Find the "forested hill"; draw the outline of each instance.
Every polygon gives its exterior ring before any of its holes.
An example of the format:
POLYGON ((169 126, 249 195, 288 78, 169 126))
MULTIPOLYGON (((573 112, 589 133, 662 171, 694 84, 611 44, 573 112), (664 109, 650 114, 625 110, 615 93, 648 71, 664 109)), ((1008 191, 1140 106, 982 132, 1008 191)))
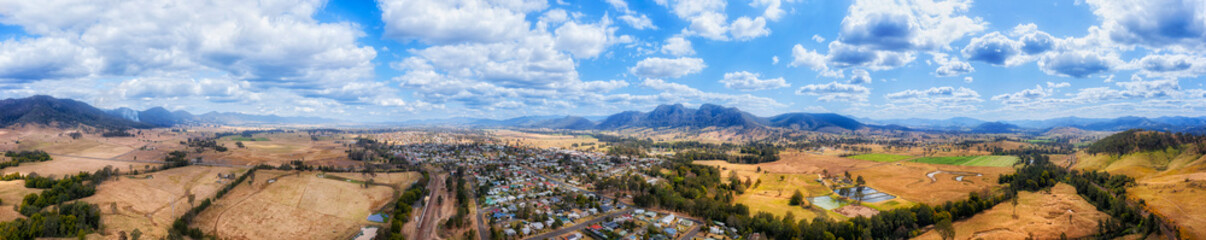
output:
POLYGON ((48 96, 39 95, 25 98, 0 100, 0 127, 6 127, 18 124, 35 124, 51 126, 72 127, 83 125, 99 128, 112 129, 145 128, 151 128, 150 124, 133 121, 115 116, 109 114, 86 103, 68 99, 59 99, 48 96))
POLYGON ((1094 154, 1101 153, 1121 155, 1138 152, 1170 149, 1181 149, 1186 147, 1186 145, 1192 145, 1200 151, 1206 150, 1206 137, 1199 135, 1183 133, 1172 133, 1153 131, 1145 131, 1134 129, 1123 131, 1099 140, 1087 148, 1086 152, 1094 154))

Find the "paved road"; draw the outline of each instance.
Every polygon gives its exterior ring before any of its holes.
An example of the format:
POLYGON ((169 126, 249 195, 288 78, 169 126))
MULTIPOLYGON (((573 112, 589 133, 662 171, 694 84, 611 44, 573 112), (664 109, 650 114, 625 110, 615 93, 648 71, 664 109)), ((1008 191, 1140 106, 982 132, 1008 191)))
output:
MULTIPOLYGON (((432 212, 433 206, 439 196, 445 191, 444 187, 446 175, 438 175, 429 181, 429 187, 430 193, 427 200, 424 204, 424 209, 422 213, 418 227, 416 231, 417 235, 415 239, 433 239, 434 230, 436 227, 439 216, 438 216, 432 212)), ((439 206, 435 206, 435 208, 439 208, 439 206)))
MULTIPOLYGON (((111 158, 105 158, 82 156, 59 154, 50 154, 52 157, 55 156, 67 157, 76 158, 97 160, 114 161, 126 162, 141 163, 165 164, 168 162, 160 161, 132 160, 119 159, 111 158)), ((244 168, 251 167, 253 166, 241 165, 222 164, 216 163, 208 163, 204 162, 198 163, 191 163, 190 161, 190 165, 212 166, 223 167, 239 167, 244 168)))
POLYGON ((632 208, 629 208, 624 210, 598 217, 588 221, 579 223, 568 227, 564 227, 560 229, 526 238, 530 240, 536 240, 551 239, 557 236, 566 234, 583 229, 589 226, 603 221, 610 218, 627 213, 634 211, 632 208))

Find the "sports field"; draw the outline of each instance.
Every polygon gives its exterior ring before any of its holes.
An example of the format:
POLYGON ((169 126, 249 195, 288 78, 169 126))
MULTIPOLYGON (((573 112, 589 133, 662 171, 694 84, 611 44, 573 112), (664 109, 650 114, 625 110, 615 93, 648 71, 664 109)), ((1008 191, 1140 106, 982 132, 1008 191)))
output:
POLYGON ((926 157, 912 160, 913 162, 937 164, 968 166, 980 166, 1003 167, 1013 166, 1020 159, 1015 156, 957 156, 955 157, 926 157))
POLYGON ((847 158, 880 162, 893 162, 907 159, 914 158, 913 156, 901 155, 890 154, 878 153, 871 153, 869 154, 865 154, 855 155, 847 157, 847 158))

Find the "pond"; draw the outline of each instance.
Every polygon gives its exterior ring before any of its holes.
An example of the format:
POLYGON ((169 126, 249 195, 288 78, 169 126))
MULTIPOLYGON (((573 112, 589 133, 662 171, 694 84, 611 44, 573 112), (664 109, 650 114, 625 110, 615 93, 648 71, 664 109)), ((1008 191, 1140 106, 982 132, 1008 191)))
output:
POLYGON ((384 213, 375 213, 377 214, 370 215, 367 219, 368 221, 380 223, 384 223, 387 218, 389 217, 389 215, 384 213))
POLYGON ((841 206, 841 203, 832 198, 828 196, 821 196, 817 197, 807 198, 814 206, 820 207, 826 210, 830 210, 835 209, 841 206))

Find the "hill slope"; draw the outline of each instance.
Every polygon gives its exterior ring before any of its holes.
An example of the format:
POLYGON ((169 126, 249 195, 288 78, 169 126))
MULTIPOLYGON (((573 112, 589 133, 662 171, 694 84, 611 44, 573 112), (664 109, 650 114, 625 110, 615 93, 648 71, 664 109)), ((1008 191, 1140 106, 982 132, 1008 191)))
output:
POLYGON ((68 127, 83 125, 100 128, 113 129, 142 128, 149 128, 153 125, 133 121, 112 115, 85 103, 69 99, 58 99, 48 96, 39 95, 26 98, 0 100, 0 127, 7 127, 16 124, 38 124, 51 126, 68 127))

